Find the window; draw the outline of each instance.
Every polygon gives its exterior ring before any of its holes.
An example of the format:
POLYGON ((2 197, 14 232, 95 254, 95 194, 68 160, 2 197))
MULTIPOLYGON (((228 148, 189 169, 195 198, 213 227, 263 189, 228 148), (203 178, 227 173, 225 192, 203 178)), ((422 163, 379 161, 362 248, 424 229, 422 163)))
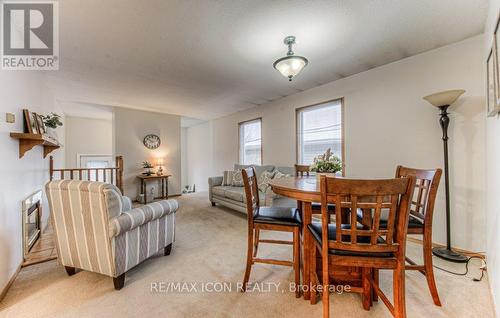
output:
POLYGON ((257 165, 262 165, 262 150, 261 127, 261 119, 259 118, 254 120, 239 123, 239 160, 241 164, 250 165, 250 164, 257 165))
MULTIPOLYGON (((97 155, 77 154, 77 163, 79 168, 91 169, 102 168, 108 168, 113 167, 113 160, 111 155, 97 155)), ((90 171, 90 180, 94 181, 99 180, 103 180, 103 171, 99 170, 97 179, 95 171, 90 171)))
POLYGON ((343 159, 342 99, 332 101, 312 106, 304 107, 297 110, 297 155, 298 163, 308 165, 312 164, 315 157, 324 153, 329 148, 339 158, 343 159))

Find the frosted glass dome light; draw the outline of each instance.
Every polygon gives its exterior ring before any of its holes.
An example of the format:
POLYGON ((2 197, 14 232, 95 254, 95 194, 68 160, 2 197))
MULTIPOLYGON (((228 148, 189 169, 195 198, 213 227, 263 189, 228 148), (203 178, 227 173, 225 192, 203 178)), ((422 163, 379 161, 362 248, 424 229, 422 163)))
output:
POLYGON ((284 40, 284 44, 288 46, 287 56, 283 57, 279 59, 274 62, 273 67, 277 70, 284 76, 290 80, 288 81, 292 81, 292 78, 299 74, 302 70, 308 64, 308 60, 304 57, 300 56, 296 56, 292 50, 292 45, 295 44, 295 36, 287 36, 284 40))

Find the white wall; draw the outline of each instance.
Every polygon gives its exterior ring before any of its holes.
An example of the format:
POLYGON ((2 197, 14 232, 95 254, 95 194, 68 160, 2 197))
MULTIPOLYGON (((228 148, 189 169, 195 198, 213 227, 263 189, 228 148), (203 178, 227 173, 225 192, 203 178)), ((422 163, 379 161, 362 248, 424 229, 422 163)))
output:
MULTIPOLYGON (((487 208, 487 254, 489 281, 492 291, 495 306, 497 313, 500 312, 500 232, 500 219, 499 215, 500 207, 500 198, 498 191, 500 188, 500 169, 499 165, 500 161, 500 119, 497 115, 496 117, 486 119, 486 194, 487 200, 486 204, 487 208)), ((492 0, 490 3, 489 13, 485 29, 484 52, 482 61, 486 61, 487 55, 492 46, 493 34, 500 8, 500 0, 492 0)))
MULTIPOLYGON (((208 191, 208 177, 214 176, 213 164, 214 148, 212 133, 212 123, 206 122, 188 128, 186 141, 187 145, 187 173, 189 186, 195 184, 197 192, 204 191, 208 191)), ((216 157, 222 156, 221 154, 216 157)), ((221 145, 223 149, 225 148, 221 145)))
MULTIPOLYGON (((169 179, 169 195, 177 194, 181 194, 181 137, 180 116, 120 108, 114 108, 114 139, 115 154, 124 156, 124 190, 125 194, 135 200, 139 192, 139 182, 136 176, 143 172, 142 166, 142 162, 147 160, 154 164, 155 159, 159 157, 164 158, 165 162, 164 170, 173 176, 169 179), (159 136, 161 140, 161 144, 159 148, 152 150, 146 148, 143 144, 143 138, 149 134, 155 134, 159 136)), ((153 182, 149 183, 152 187, 153 182)), ((156 189, 159 188, 155 183, 156 189)))
POLYGON ((66 168, 77 168, 77 154, 87 154, 112 155, 113 151, 113 133, 112 135, 113 125, 111 120, 75 117, 66 116, 65 119, 65 148, 66 168))
MULTIPOLYGON (((296 156, 295 108, 343 97, 345 101, 345 119, 346 173, 348 177, 392 177, 398 164, 424 168, 443 167, 443 154, 438 110, 422 99, 425 95, 448 89, 462 88, 468 92, 450 109, 451 124, 449 129, 452 217, 452 238, 454 246, 476 251, 485 251, 485 139, 484 76, 482 52, 483 40, 482 35, 453 44, 298 93, 273 102, 212 121, 213 158, 211 167, 206 170, 207 162, 203 162, 203 173, 220 176, 224 170, 230 169, 238 159, 238 122, 262 116, 263 164, 294 165, 296 156)), ((442 181, 436 203, 434 223, 434 242, 445 243, 444 181, 442 181)), ((202 127, 188 128, 188 144, 203 144, 209 140, 208 134, 196 132, 202 127)), ((188 151, 188 158, 194 157, 192 153, 188 151)))
MULTIPOLYGON (((48 171, 49 167, 48 160, 43 158, 43 147, 36 147, 27 153, 19 160, 18 153, 19 142, 9 137, 9 132, 23 132, 23 116, 22 109, 27 108, 38 113, 45 114, 52 112, 62 113, 53 99, 53 95, 44 84, 43 72, 7 71, 0 71, 0 78, 0 133, 0 174, 2 178, 0 185, 0 291, 4 288, 22 261, 23 256, 22 241, 22 217, 21 212, 22 200, 34 192, 43 188, 49 177, 48 171), (5 112, 15 113, 17 121, 13 124, 5 122, 5 112)), ((64 166, 64 149, 59 149, 52 153, 57 163, 64 166)), ((45 196, 43 198, 43 224, 46 223, 49 213, 45 196)), ((64 144, 64 129, 58 129, 59 140, 64 144)))

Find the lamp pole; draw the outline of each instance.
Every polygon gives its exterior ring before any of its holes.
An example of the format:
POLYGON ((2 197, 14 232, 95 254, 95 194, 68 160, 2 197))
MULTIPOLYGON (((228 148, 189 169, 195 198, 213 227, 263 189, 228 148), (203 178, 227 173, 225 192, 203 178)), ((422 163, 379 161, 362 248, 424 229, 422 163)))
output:
POLYGON ((444 160, 445 182, 446 208, 446 233, 447 243, 446 248, 440 247, 436 247, 432 249, 433 254, 439 257, 452 262, 462 263, 467 262, 468 258, 465 256, 452 250, 451 245, 450 206, 449 181, 449 169, 448 146, 448 128, 450 120, 448 116, 447 108, 451 105, 443 105, 438 107, 440 110, 440 118, 439 122, 442 129, 442 136, 444 152, 444 160))

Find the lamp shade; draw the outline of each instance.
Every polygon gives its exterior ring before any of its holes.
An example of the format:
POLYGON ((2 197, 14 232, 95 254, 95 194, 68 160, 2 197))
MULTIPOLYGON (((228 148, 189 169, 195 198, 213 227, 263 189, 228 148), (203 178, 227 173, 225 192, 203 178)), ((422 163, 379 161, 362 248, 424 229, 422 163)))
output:
POLYGON ((274 68, 278 70, 282 75, 290 80, 302 71, 303 68, 308 64, 308 60, 301 56, 292 55, 281 58, 274 63, 274 68))
POLYGON ((424 97, 422 98, 425 100, 432 104, 432 105, 437 107, 450 105, 456 101, 464 92, 465 94, 465 90, 460 89, 458 90, 449 90, 432 94, 424 97))

